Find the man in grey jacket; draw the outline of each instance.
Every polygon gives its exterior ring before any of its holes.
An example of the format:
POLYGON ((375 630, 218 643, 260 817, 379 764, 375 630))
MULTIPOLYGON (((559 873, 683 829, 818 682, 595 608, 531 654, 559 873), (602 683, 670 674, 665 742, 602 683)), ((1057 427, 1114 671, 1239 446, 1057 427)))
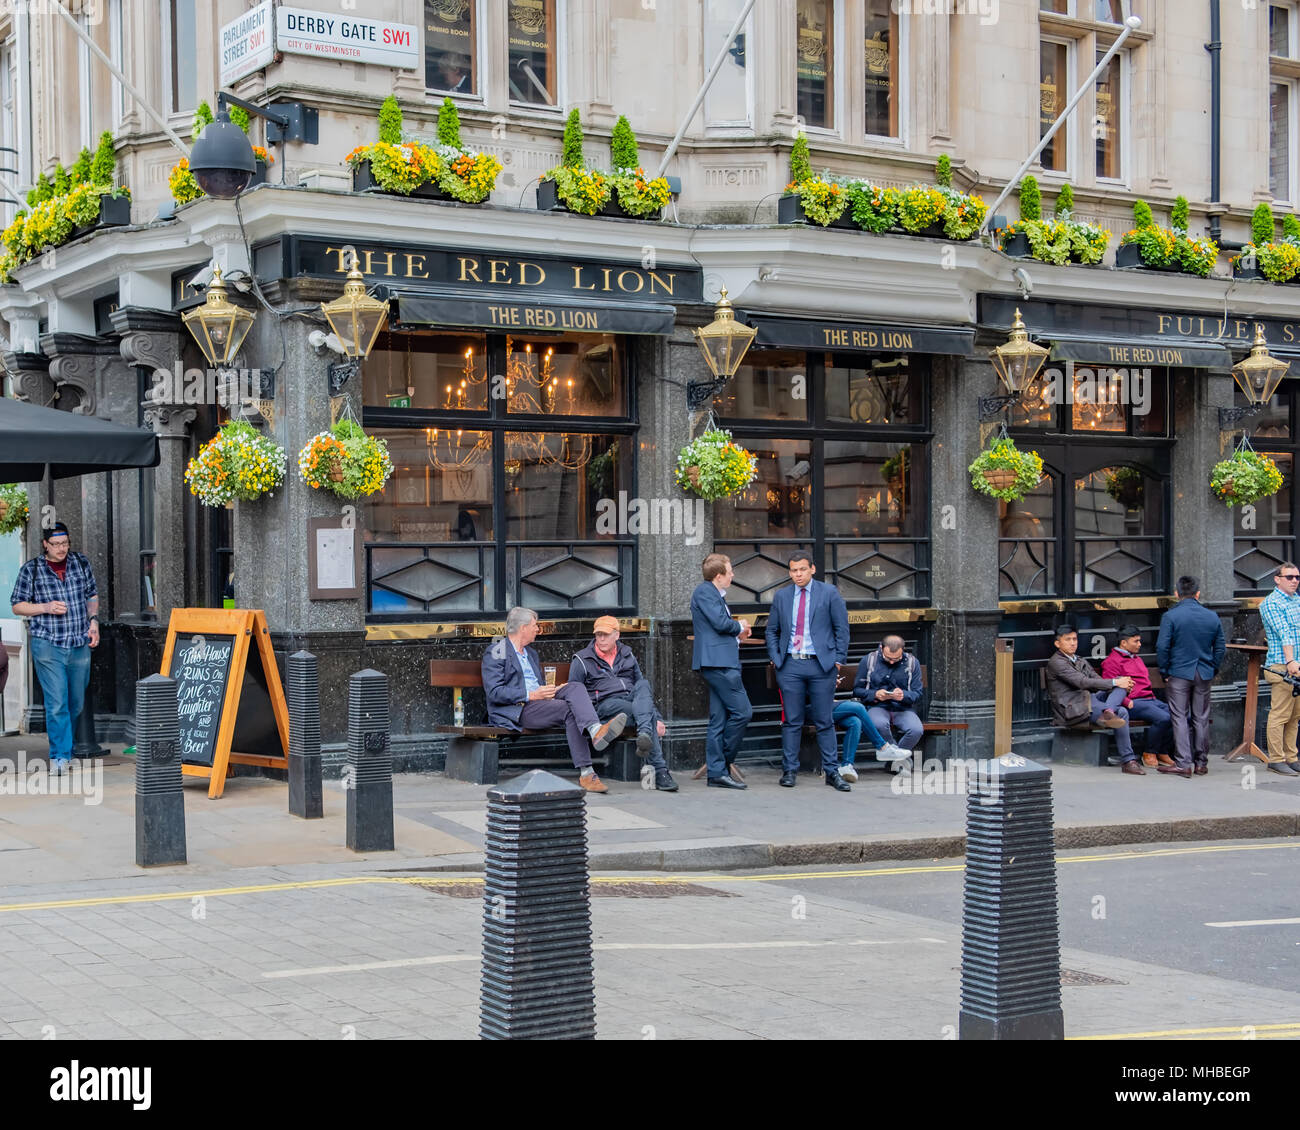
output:
POLYGON ((1145 775, 1145 771, 1137 762, 1128 726, 1128 710, 1121 705, 1127 691, 1133 688, 1133 678, 1125 676, 1107 680, 1099 676, 1086 660, 1077 655, 1078 643, 1077 631, 1072 625, 1064 624, 1056 629, 1054 643, 1057 650, 1047 665, 1047 683, 1055 724, 1062 728, 1099 723, 1114 730, 1123 774, 1145 775))

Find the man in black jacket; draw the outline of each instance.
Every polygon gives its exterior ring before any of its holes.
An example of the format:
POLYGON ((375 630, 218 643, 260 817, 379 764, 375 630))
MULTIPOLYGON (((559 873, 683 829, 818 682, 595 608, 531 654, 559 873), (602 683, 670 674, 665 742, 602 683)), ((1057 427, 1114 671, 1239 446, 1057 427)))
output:
POLYGON ((1183 576, 1177 582, 1178 604, 1162 616, 1157 645, 1157 662, 1166 680, 1166 693, 1172 725, 1176 765, 1172 767, 1161 766, 1158 771, 1187 778, 1208 773, 1210 726, 1211 684, 1226 654, 1225 638, 1219 616, 1199 603, 1199 582, 1195 577, 1183 576))
POLYGON ((621 713, 633 717, 637 730, 637 753, 648 759, 648 769, 653 772, 654 788, 675 793, 679 788, 670 773, 662 750, 661 739, 666 734, 666 726, 653 701, 650 685, 643 676, 636 658, 628 646, 619 643, 618 620, 606 614, 595 620, 593 642, 572 657, 569 673, 570 682, 585 684, 599 719, 607 720, 621 713))

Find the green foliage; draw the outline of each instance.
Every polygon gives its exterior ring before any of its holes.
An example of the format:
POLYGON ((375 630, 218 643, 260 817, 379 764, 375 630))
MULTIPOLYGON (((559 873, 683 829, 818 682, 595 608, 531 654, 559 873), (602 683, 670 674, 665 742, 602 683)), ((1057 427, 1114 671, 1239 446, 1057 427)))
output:
POLYGON ((808 140, 806 134, 800 134, 795 140, 791 151, 790 166, 791 182, 796 185, 812 177, 808 140))
POLYGON ((456 106, 449 97, 445 97, 439 109, 437 125, 437 136, 440 143, 460 149, 462 145, 459 116, 456 106))
POLYGON ((1018 221, 1009 228, 1003 239, 1022 231, 1029 241, 1031 257, 1039 261, 1062 265, 1071 262, 1092 265, 1100 263, 1109 244, 1110 232, 1097 226, 1060 217, 1058 201, 1058 218, 1051 221, 1018 221))
POLYGON ((28 198, 29 205, 35 206, 50 200, 53 196, 53 186, 43 171, 38 177, 32 192, 28 198))
POLYGON ((246 134, 250 131, 250 117, 248 112, 241 107, 235 105, 231 105, 228 112, 231 122, 236 125, 246 134))
POLYGON ((29 514, 29 502, 26 490, 20 484, 2 484, 0 488, 0 536, 16 532, 24 528, 29 514))
POLYGON ((69 174, 61 164, 56 166, 52 182, 53 186, 53 192, 55 196, 63 196, 68 193, 70 186, 70 181, 69 174))
POLYGON ((946 154, 941 154, 937 162, 935 179, 938 186, 945 187, 951 187, 952 181, 951 158, 946 154))
POLYGON ((548 171, 545 178, 555 180, 557 197, 569 211, 587 215, 594 215, 608 203, 614 188, 613 182, 603 172, 560 165, 548 171))
POLYGON ((401 145, 403 130, 403 113, 396 97, 390 94, 385 99, 380 109, 378 117, 379 131, 379 141, 393 145, 401 145))
POLYGON ((1032 220, 1036 221, 1041 219, 1041 192, 1036 178, 1032 176, 1025 176, 1021 182, 1019 191, 1020 213, 1021 220, 1032 220))
POLYGON ((1189 201, 1180 194, 1176 199, 1171 212, 1171 227, 1180 231, 1187 231, 1189 224, 1189 201))
POLYGON ((567 117, 563 135, 562 166, 571 169, 581 169, 585 167, 585 163, 582 149, 583 145, 583 134, 579 111, 576 106, 567 117))
POLYGON ((1016 501, 1035 488, 1041 479, 1043 465, 1041 457, 1034 451, 1021 452, 1011 438, 1003 438, 979 454, 969 468, 972 487, 978 492, 1005 501, 1016 501), (995 472, 1004 471, 1014 473, 1015 479, 1007 486, 994 486, 985 476, 984 471, 995 472))
POLYGON ((1284 215, 1282 222, 1284 238, 1300 243, 1300 218, 1293 214, 1284 215))
POLYGON ((847 203, 856 224, 865 231, 880 233, 887 231, 898 224, 898 211, 899 193, 897 189, 876 186, 864 181, 857 181, 849 185, 846 191, 847 203))
POLYGON ((1063 185, 1056 200, 1054 213, 1057 219, 1064 219, 1073 211, 1074 203, 1072 187, 1068 184, 1063 185))
POLYGON ((1235 450, 1231 457, 1216 464, 1212 470, 1211 489, 1229 507, 1239 503, 1247 504, 1276 493, 1282 487, 1283 477, 1273 458, 1247 448, 1235 450))
POLYGON ((1253 212, 1251 224, 1252 240, 1257 246, 1270 242, 1274 239, 1274 221, 1271 209, 1267 202, 1260 202, 1253 212))
POLYGON ((91 183, 102 186, 111 187, 114 183, 116 168, 116 155, 111 131, 103 131, 91 162, 91 183))
POLYGON ((636 169, 640 165, 637 139, 626 117, 620 115, 613 129, 611 141, 611 165, 613 169, 636 169))
POLYGON ((843 215, 850 202, 849 193, 838 184, 814 176, 789 186, 799 197, 805 218, 810 222, 825 227, 837 220, 843 215))
POLYGON ((1134 218, 1135 228, 1139 230, 1155 226, 1154 216, 1148 203, 1139 199, 1134 204, 1134 218))
POLYGON ((88 148, 83 147, 69 174, 72 184, 88 183, 91 175, 92 153, 88 148))
POLYGON ((208 102, 204 100, 199 103, 192 120, 191 141, 197 141, 206 125, 211 123, 215 118, 208 102))

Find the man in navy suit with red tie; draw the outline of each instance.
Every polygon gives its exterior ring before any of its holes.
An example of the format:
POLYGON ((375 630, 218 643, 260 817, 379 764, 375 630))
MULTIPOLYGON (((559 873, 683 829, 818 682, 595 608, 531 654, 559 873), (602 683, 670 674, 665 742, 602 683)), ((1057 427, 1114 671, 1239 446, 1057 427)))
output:
POLYGON ((807 717, 816 727, 826 784, 840 791, 852 791, 839 772, 833 717, 837 664, 847 661, 849 629, 846 605, 835 587, 813 580, 815 568, 808 553, 798 550, 788 558, 792 585, 777 592, 767 622, 765 640, 781 692, 784 716, 782 725, 783 769, 779 784, 791 788, 796 784, 800 744, 807 700, 807 717))

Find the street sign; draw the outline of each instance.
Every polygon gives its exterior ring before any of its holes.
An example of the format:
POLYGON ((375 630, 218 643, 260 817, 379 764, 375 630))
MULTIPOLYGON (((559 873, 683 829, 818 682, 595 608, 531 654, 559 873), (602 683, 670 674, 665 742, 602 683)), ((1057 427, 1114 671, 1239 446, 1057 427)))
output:
POLYGON ((280 51, 287 54, 301 54, 341 61, 368 63, 406 69, 418 69, 421 63, 418 42, 418 28, 414 25, 344 16, 315 10, 279 7, 276 14, 277 42, 280 51))
POLYGON ((220 29, 220 87, 227 87, 246 75, 266 67, 273 61, 275 50, 272 15, 272 0, 265 1, 224 26, 220 29))

